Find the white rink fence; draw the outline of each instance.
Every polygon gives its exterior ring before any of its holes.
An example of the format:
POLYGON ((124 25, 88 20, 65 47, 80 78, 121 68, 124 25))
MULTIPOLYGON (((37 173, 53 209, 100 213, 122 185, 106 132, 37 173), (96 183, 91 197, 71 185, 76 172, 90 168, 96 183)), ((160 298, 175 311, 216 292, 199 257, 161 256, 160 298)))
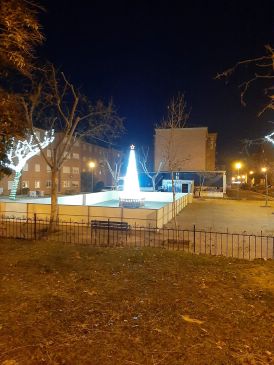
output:
MULTIPOLYGON (((142 192, 142 195, 145 199, 145 206, 140 208, 127 208, 119 207, 118 201, 120 192, 116 191, 103 192, 58 197, 58 221, 69 221, 71 218, 74 223, 83 223, 87 224, 92 220, 101 220, 122 221, 134 225, 146 227, 161 228, 167 223, 172 220, 173 214, 173 202, 172 193, 154 192, 142 192)), ((50 198, 38 198, 36 199, 23 199, 15 202, 6 200, 0 202, 0 215, 12 218, 34 219, 35 214, 38 219, 46 220, 50 218, 50 198)), ((192 201, 193 196, 189 193, 176 193, 175 210, 176 215, 192 201)))

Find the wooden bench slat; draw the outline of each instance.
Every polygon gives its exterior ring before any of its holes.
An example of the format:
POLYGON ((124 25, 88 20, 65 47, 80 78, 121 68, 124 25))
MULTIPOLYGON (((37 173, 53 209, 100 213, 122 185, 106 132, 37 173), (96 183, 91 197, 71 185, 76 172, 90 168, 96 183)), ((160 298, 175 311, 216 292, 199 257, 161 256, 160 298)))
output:
POLYGON ((128 223, 127 222, 113 221, 102 221, 92 220, 91 222, 91 226, 92 228, 103 229, 113 229, 128 230, 130 227, 128 223))

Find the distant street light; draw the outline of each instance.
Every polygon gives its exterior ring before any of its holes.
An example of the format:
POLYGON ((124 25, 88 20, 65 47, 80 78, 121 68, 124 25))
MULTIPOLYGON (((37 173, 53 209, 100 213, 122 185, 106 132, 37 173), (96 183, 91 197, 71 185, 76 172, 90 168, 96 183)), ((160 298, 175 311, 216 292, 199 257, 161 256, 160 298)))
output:
POLYGON ((267 169, 266 167, 262 167, 261 171, 264 173, 265 173, 265 183, 266 193, 265 198, 266 196, 265 205, 266 206, 268 206, 268 184, 267 173, 267 169))
POLYGON ((96 165, 94 161, 90 161, 92 162, 89 162, 89 166, 91 170, 92 186, 92 192, 93 194, 94 186, 94 171, 93 173, 95 166, 96 168, 96 165))
POLYGON ((239 200, 239 193, 241 182, 240 178, 241 180, 241 178, 239 169, 240 170, 242 166, 242 163, 241 162, 237 162, 236 161, 235 166, 237 170, 237 179, 239 180, 238 182, 237 197, 239 200))
POLYGON ((250 172, 249 170, 250 180, 250 186, 252 187, 254 184, 254 179, 253 174, 254 176, 254 172, 252 169, 250 172))

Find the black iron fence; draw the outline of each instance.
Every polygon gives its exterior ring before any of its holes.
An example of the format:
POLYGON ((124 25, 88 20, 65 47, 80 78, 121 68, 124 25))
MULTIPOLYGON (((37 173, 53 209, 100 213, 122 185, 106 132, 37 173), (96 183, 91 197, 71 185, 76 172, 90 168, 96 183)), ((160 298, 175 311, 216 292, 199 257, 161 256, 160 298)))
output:
POLYGON ((192 229, 172 228, 163 228, 159 229, 149 225, 146 227, 137 226, 136 224, 130 225, 124 222, 121 225, 109 220, 105 221, 76 222, 72 219, 65 221, 60 221, 54 222, 54 227, 50 226, 49 219, 39 219, 35 214, 33 218, 17 218, 4 216, 0 217, 0 237, 5 238, 13 238, 34 240, 43 239, 53 240, 66 243, 83 244, 105 247, 116 247, 120 246, 133 247, 157 247, 175 250, 181 250, 197 254, 221 255, 231 257, 252 260, 256 258, 267 259, 274 259, 274 236, 268 236, 263 234, 257 235, 243 233, 217 232, 198 229, 194 225, 192 229))

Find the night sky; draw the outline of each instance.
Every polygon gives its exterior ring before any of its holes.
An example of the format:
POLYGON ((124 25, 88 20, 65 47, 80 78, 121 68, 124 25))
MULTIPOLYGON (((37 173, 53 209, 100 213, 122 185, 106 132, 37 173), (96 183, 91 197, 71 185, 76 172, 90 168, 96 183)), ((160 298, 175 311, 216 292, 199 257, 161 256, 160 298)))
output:
POLYGON ((264 53, 264 44, 273 43, 273 13, 274 5, 272 0, 250 1, 251 0, 209 1, 195 0, 175 2, 158 2, 147 4, 140 1, 136 4, 100 1, 42 0, 47 12, 41 16, 41 22, 47 39, 41 50, 41 55, 62 69, 71 80, 87 95, 93 100, 100 98, 107 100, 112 96, 120 115, 126 118, 127 133, 120 142, 124 147, 133 143, 139 145, 153 145, 153 126, 163 118, 169 99, 180 91, 184 92, 187 100, 192 109, 188 126, 209 126, 209 131, 218 133, 218 156, 219 162, 231 157, 237 157, 241 138, 261 137, 274 126, 267 121, 274 120, 269 112, 259 119, 256 115, 265 101, 262 88, 259 84, 250 91, 247 98, 248 103, 246 108, 241 106, 238 84, 241 80, 239 74, 232 78, 228 85, 223 81, 217 81, 213 79, 216 74, 231 66, 238 60, 260 56, 264 53))

